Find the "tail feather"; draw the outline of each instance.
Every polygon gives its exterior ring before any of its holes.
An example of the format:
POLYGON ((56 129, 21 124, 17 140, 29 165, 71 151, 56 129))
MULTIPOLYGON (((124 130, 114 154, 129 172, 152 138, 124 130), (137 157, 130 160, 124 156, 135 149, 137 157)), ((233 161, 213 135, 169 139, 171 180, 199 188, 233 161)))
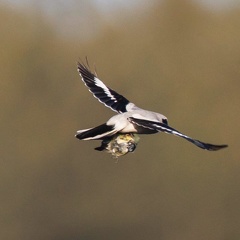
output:
POLYGON ((79 130, 75 136, 77 138, 81 140, 92 140, 97 139, 95 140, 102 139, 107 136, 110 136, 115 133, 114 126, 110 125, 110 126, 104 123, 104 124, 97 126, 98 127, 83 130, 79 130))

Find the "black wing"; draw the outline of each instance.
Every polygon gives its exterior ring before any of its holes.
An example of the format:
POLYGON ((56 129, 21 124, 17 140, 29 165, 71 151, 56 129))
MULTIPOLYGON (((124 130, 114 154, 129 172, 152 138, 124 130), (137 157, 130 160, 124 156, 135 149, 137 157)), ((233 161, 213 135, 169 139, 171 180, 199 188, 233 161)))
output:
POLYGON ((131 102, 124 97, 113 90, 107 87, 101 80, 97 78, 97 76, 90 71, 87 66, 83 65, 85 64, 78 63, 78 71, 82 79, 85 84, 89 89, 89 91, 93 93, 94 97, 96 98, 107 107, 111 108, 114 112, 115 111, 119 113, 122 113, 127 111, 126 107, 131 102))
POLYGON ((158 122, 151 121, 133 118, 134 117, 130 117, 129 120, 131 122, 134 124, 147 128, 151 129, 152 130, 156 130, 160 132, 163 132, 175 135, 183 138, 201 148, 204 149, 211 151, 214 151, 219 150, 228 146, 229 145, 215 145, 207 143, 205 143, 195 139, 193 139, 185 135, 171 127, 166 124, 158 122))

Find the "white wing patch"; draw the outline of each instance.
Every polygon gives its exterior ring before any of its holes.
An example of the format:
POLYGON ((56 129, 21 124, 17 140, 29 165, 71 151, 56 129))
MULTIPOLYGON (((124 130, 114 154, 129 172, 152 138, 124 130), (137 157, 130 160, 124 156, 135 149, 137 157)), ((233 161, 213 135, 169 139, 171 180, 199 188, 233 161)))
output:
POLYGON ((114 102, 117 102, 116 98, 112 95, 107 86, 99 79, 95 77, 94 76, 94 80, 96 85, 97 86, 103 89, 103 90, 108 97, 112 100, 114 100, 114 102))
MULTIPOLYGON (((110 88, 109 88, 93 73, 84 65, 80 63, 78 63, 78 71, 84 83, 89 89, 90 92, 93 93, 94 97, 96 98, 107 107, 111 108, 112 110, 117 112, 120 113, 127 112, 127 106, 131 102, 123 96, 119 94, 110 88)), ((132 106, 129 107, 132 108, 132 106)))

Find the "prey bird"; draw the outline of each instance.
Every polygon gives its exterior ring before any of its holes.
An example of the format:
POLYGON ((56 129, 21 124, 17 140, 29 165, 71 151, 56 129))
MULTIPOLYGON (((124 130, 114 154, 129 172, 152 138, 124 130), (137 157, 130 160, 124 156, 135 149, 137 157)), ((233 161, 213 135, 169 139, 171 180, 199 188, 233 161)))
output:
MULTIPOLYGON (((107 107, 118 113, 112 117, 106 122, 96 127, 77 131, 76 138, 83 140, 103 140, 110 139, 114 136, 118 134, 151 134, 160 132, 164 132, 170 134, 183 138, 188 141, 196 145, 197 147, 211 151, 215 151, 227 147, 227 145, 214 145, 209 143, 205 143, 201 141, 194 139, 184 134, 169 126, 167 118, 162 114, 142 109, 138 107, 123 96, 119 94, 115 91, 105 85, 97 76, 97 74, 92 72, 87 65, 78 62, 78 71, 80 75, 82 80, 89 90, 99 102, 103 103, 107 107)), ((97 150, 98 150, 102 147, 98 147, 97 150)))

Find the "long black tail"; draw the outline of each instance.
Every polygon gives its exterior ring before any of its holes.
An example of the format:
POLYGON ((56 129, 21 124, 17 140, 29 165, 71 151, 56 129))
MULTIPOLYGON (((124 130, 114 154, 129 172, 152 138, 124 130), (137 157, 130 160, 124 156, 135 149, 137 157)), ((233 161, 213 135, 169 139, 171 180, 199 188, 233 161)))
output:
POLYGON ((113 126, 110 126, 105 123, 104 124, 97 126, 97 127, 85 130, 79 130, 75 136, 77 138, 81 140, 100 140, 104 138, 104 137, 109 135, 114 128, 113 126))

